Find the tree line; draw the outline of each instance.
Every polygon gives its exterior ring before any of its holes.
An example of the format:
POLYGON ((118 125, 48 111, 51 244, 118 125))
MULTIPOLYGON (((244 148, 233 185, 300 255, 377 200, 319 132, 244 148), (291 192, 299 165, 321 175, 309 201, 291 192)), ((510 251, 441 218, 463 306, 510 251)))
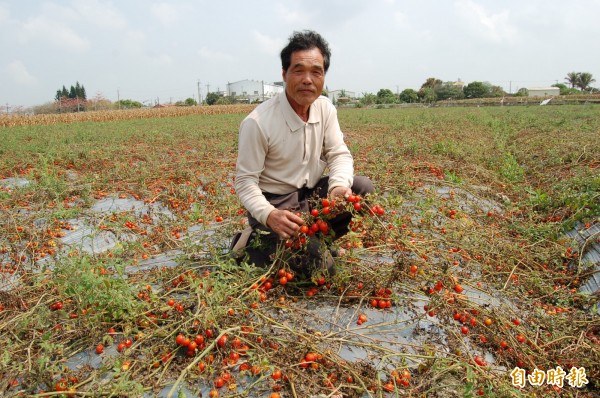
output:
POLYGON ((62 89, 57 90, 55 97, 55 101, 59 101, 63 98, 74 99, 78 98, 84 101, 87 99, 86 91, 84 86, 79 84, 77 81, 75 86, 71 85, 68 91, 63 84, 62 89))
MULTIPOLYGON (((399 93, 393 93, 391 89, 382 88, 375 94, 365 92, 359 100, 360 105, 407 103, 432 103, 438 101, 477 98, 488 98, 510 96, 527 96, 529 91, 525 88, 521 88, 514 94, 506 93, 501 87, 485 82, 476 81, 465 84, 459 81, 455 82, 446 82, 430 76, 421 86, 419 90, 406 89, 399 93)), ((571 72, 565 77, 565 81, 569 83, 570 87, 564 84, 558 83, 551 85, 560 89, 560 95, 567 95, 600 92, 597 88, 592 88, 591 84, 596 81, 591 73, 583 72, 571 72)))
MULTIPOLYGON (((514 94, 508 94, 500 86, 496 86, 486 82, 475 81, 465 84, 460 81, 454 82, 444 81, 430 76, 421 86, 418 90, 406 89, 399 93, 394 93, 391 89, 383 88, 376 93, 363 93, 358 100, 359 105, 406 103, 432 103, 437 101, 476 98, 502 97, 510 95, 519 96, 528 96, 527 88, 521 88, 514 94)), ((93 99, 88 99, 84 85, 77 82, 68 89, 64 86, 56 91, 53 104, 36 107, 35 113, 72 112, 107 109, 123 109, 140 108, 145 106, 138 101, 127 99, 112 102, 98 94, 93 99)), ((592 83, 596 81, 590 72, 569 72, 564 79, 567 84, 557 83, 551 86, 560 88, 560 95, 567 95, 587 93, 599 93, 599 89, 592 87, 592 83)), ((212 92, 207 94, 204 104, 209 105, 235 103, 235 99, 226 97, 219 93, 212 92)), ((180 106, 194 106, 199 104, 194 98, 188 98, 184 101, 178 101, 173 105, 180 106)))

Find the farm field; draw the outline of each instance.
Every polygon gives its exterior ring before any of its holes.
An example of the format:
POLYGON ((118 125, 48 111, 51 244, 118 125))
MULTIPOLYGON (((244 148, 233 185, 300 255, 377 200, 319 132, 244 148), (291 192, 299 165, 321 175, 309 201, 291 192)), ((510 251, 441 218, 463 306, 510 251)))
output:
POLYGON ((337 274, 303 279, 289 268, 290 259, 301 254, 303 248, 283 245, 271 269, 236 264, 227 254, 231 237, 245 226, 245 214, 233 190, 238 126, 250 108, 234 106, 211 114, 128 114, 124 121, 109 112, 99 120, 56 123, 51 119, 0 128, 0 396, 55 396, 350 397, 532 397, 536 396, 593 397, 600 395, 600 289, 600 108, 595 105, 380 109, 339 109, 340 124, 355 160, 355 174, 370 176, 377 188, 376 196, 361 199, 350 233, 337 242, 345 252, 335 259, 337 274))

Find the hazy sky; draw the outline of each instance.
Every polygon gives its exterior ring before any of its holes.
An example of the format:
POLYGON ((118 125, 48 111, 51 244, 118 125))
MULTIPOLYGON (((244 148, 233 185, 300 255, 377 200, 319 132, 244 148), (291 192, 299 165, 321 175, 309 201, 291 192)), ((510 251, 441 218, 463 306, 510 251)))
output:
POLYGON ((104 1, 98 0, 0 0, 0 108, 41 104, 53 100, 57 89, 80 82, 85 88, 89 99, 99 94, 111 100, 132 99, 146 103, 175 101, 197 96, 200 80, 202 98, 208 91, 224 90, 227 83, 247 79, 269 82, 281 81, 280 51, 293 30, 314 29, 329 41, 332 52, 332 63, 325 82, 329 90, 343 89, 357 93, 375 93, 383 87, 399 92, 406 88, 418 89, 429 76, 448 81, 486 81, 513 92, 522 87, 548 86, 557 82, 564 83, 566 74, 573 71, 592 73, 596 81, 591 86, 600 87, 600 0, 298 0, 294 1, 274 0, 177 0, 169 1, 135 0, 104 1))

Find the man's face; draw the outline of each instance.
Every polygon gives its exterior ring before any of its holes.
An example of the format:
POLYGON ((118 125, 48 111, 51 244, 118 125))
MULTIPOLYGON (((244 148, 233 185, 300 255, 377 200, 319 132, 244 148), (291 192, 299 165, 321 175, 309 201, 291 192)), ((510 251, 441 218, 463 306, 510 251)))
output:
POLYGON ((286 84, 286 93, 294 109, 299 108, 306 110, 321 94, 324 84, 325 73, 323 56, 317 47, 312 49, 293 52, 291 56, 291 62, 288 71, 284 70, 282 74, 283 78, 286 84))

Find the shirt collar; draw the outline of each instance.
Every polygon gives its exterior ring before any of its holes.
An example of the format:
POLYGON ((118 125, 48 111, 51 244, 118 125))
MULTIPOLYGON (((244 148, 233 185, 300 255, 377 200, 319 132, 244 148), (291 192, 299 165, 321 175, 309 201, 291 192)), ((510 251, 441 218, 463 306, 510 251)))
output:
MULTIPOLYGON (((281 107, 285 121, 288 126, 292 131, 296 131, 303 127, 304 127, 305 123, 296 113, 291 106, 287 98, 286 94, 285 90, 279 94, 279 100, 282 105, 281 107)), ((307 123, 315 123, 319 120, 316 119, 316 109, 314 101, 310 106, 309 117, 307 123)))

